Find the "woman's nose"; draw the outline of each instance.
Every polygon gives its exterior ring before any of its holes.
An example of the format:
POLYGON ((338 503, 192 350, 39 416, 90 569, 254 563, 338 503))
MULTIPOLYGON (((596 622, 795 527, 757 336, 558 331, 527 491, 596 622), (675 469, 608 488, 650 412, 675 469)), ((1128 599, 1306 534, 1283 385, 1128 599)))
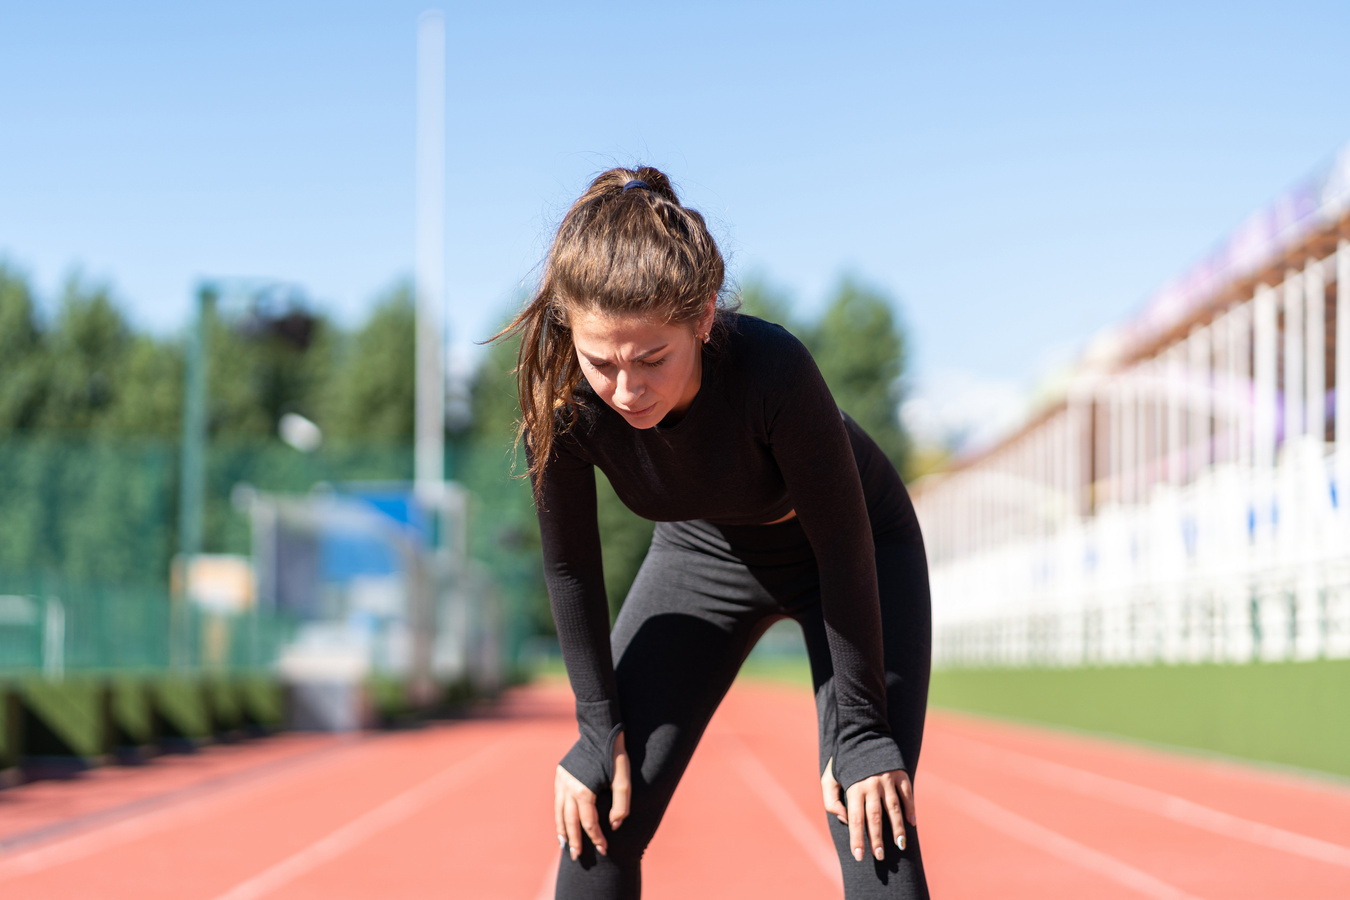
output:
POLYGON ((617 378, 614 399, 619 405, 631 408, 632 402, 641 397, 644 387, 639 379, 629 372, 620 371, 617 378))

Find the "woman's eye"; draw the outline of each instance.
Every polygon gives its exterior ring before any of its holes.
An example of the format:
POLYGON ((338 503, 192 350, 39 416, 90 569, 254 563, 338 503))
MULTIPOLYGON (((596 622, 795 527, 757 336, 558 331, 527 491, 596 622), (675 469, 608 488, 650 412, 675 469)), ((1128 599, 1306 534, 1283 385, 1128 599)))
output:
POLYGON ((643 361, 643 365, 648 368, 656 368, 660 366, 665 362, 664 358, 654 361, 643 361))

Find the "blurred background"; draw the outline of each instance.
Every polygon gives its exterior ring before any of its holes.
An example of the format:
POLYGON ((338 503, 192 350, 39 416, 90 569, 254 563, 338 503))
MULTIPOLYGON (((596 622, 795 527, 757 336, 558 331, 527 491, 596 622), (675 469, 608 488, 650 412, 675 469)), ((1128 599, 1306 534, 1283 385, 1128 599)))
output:
MULTIPOLYGON (((503 4, 445 11, 435 40, 418 42, 419 4, 139 4, 7 7, 0 21, 0 481, 0 762, 77 755, 255 727, 355 728, 478 696, 557 663, 532 507, 512 450, 514 348, 487 342, 528 294, 553 228, 592 175, 614 164, 656 164, 712 223, 745 310, 786 324, 810 346, 840 404, 877 438, 913 486, 933 563, 937 658, 934 702, 1348 773, 1344 717, 1332 714, 1350 654, 1349 416, 1347 331, 1336 298, 1350 276, 1345 250, 1350 102, 1338 78, 1350 11, 1341 4, 1136 4, 1115 10, 1060 4, 688 3, 674 9, 608 4, 503 4)), ((610 605, 617 611, 651 534, 600 486, 610 605)), ((797 635, 773 631, 755 663, 799 672, 797 635)))

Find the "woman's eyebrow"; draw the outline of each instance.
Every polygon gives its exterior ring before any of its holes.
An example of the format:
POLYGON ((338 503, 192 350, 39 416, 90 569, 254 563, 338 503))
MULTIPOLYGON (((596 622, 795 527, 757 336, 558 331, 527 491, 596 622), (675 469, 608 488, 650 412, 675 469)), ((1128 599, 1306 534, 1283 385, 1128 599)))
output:
POLYGON ((669 344, 663 344, 658 347, 647 351, 634 357, 634 361, 640 361, 648 358, 664 350, 669 344))
MULTIPOLYGON (((641 361, 661 352, 669 346, 668 343, 646 351, 633 357, 633 361, 641 361)), ((586 351, 582 350, 581 353, 590 362, 594 365, 609 362, 607 358, 595 356, 586 351)))

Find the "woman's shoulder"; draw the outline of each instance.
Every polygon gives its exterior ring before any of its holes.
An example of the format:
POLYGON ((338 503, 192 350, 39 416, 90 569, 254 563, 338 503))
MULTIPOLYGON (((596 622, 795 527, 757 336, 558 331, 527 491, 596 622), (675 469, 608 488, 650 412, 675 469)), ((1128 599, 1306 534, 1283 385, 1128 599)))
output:
POLYGON ((803 343, 783 326, 747 314, 733 313, 724 319, 726 334, 724 352, 733 369, 758 382, 773 384, 804 366, 814 366, 809 352, 803 343))

